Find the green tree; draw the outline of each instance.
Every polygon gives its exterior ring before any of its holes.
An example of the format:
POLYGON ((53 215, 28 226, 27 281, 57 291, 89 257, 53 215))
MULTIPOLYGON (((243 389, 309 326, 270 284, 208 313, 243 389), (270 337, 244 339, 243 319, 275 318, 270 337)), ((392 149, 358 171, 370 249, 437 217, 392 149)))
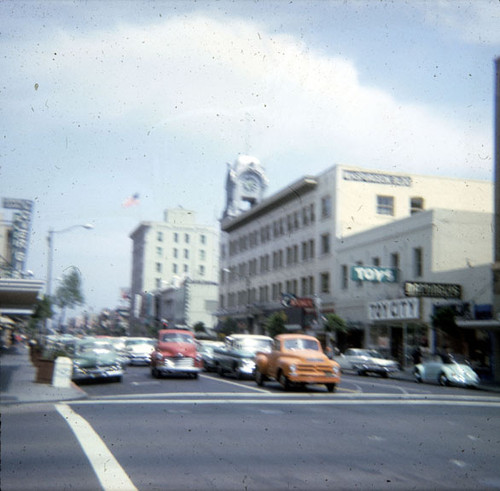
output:
POLYGON ((325 317, 324 327, 325 331, 334 334, 341 332, 347 332, 348 328, 345 320, 341 317, 336 314, 327 314, 325 317))
POLYGON ((218 329, 218 332, 224 336, 227 336, 236 332, 237 332, 238 328, 237 322, 234 318, 230 317, 227 317, 221 324, 218 329))
POLYGON ((287 319, 285 312, 279 311, 280 312, 275 312, 267 319, 265 323, 265 327, 269 336, 274 337, 278 335, 286 332, 285 324, 287 319))
POLYGON ((205 331, 205 326, 203 322, 198 322, 194 324, 193 328, 195 333, 204 333, 205 331))
POLYGON ((38 300, 35 307, 34 312, 29 320, 28 325, 28 329, 30 337, 35 338, 40 332, 40 327, 49 319, 54 315, 52 302, 51 297, 47 296, 42 297, 44 298, 38 300))
POLYGON ((56 291, 55 300, 56 305, 61 309, 61 313, 59 321, 59 327, 62 325, 67 307, 71 309, 84 303, 84 297, 82 291, 82 283, 80 274, 77 268, 72 268, 67 274, 63 275, 61 282, 56 291))

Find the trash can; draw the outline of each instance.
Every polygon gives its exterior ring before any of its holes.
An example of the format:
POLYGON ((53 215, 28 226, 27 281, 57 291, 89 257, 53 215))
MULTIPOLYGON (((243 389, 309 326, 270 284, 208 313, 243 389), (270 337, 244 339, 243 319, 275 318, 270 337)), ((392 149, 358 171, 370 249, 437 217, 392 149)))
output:
POLYGON ((53 387, 60 387, 62 388, 71 386, 72 371, 73 367, 73 362, 70 358, 66 357, 58 357, 55 361, 52 382, 53 387))

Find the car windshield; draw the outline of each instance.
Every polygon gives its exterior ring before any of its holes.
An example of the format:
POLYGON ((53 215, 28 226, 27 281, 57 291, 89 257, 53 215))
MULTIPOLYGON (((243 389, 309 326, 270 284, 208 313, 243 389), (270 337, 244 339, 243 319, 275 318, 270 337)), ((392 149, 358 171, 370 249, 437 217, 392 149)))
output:
POLYGON ((272 340, 258 339, 250 339, 244 340, 239 342, 235 344, 235 348, 242 351, 252 353, 259 351, 270 351, 272 347, 272 340))
POLYGON ((284 346, 286 350, 302 350, 306 349, 311 350, 315 350, 320 351, 319 345, 316 341, 308 339, 303 339, 299 338, 297 339, 291 339, 285 341, 284 346))
POLYGON ((383 359, 384 358, 378 351, 374 350, 369 350, 368 352, 368 356, 371 356, 373 358, 383 359))
POLYGON ((146 344, 149 345, 154 346, 155 342, 153 339, 143 338, 138 338, 136 339, 130 339, 125 342, 126 347, 129 347, 137 345, 142 345, 146 344))
POLYGON ((191 335, 187 334, 179 333, 167 333, 162 335, 161 341, 163 342, 174 343, 187 343, 194 344, 195 342, 191 335))
POLYGON ((88 354, 97 352, 101 353, 103 352, 114 351, 113 345, 109 343, 105 342, 93 342, 91 343, 85 343, 78 346, 77 353, 82 354, 88 354))

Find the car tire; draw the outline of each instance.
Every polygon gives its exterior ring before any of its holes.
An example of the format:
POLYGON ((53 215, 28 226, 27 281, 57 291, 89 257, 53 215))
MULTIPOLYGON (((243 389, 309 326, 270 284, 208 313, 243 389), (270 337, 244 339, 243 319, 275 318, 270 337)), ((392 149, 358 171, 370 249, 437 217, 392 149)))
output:
POLYGON ((441 373, 438 378, 438 381, 439 385, 443 386, 447 386, 449 385, 449 381, 444 373, 441 373))
POLYGON ((419 370, 415 370, 414 373, 415 380, 417 383, 421 383, 423 382, 421 372, 420 374, 419 370))
POLYGON ((278 376, 278 381, 285 391, 289 390, 291 385, 289 380, 286 376, 281 370, 278 376))
POLYGON ((194 373, 191 375, 193 379, 198 379, 198 373, 194 373))
POLYGON ((154 367, 151 367, 151 374, 153 378, 159 378, 159 374, 158 370, 154 367))
POLYGON ((336 384, 325 384, 328 392, 332 393, 336 391, 336 384))
POLYGON ((265 379, 266 379, 264 375, 257 369, 255 371, 255 375, 254 377, 257 384, 257 385, 261 387, 264 386, 265 379))
POLYGON ((217 370, 217 372, 220 377, 224 377, 225 372, 222 366, 220 365, 218 365, 217 370))
POLYGON ((366 376, 366 371, 359 369, 358 368, 357 374, 360 376, 366 376))

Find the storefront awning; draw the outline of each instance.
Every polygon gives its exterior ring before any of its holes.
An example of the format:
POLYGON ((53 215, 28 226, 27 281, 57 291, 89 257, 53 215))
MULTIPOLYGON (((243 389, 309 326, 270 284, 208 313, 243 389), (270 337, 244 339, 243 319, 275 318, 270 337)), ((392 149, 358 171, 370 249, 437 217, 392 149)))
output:
POLYGON ((32 315, 38 298, 44 286, 44 281, 36 280, 2 278, 0 281, 0 315, 32 315))
POLYGON ((476 329, 495 330, 500 330, 500 321, 492 319, 488 319, 484 320, 456 320, 455 322, 458 327, 465 329, 476 329))

